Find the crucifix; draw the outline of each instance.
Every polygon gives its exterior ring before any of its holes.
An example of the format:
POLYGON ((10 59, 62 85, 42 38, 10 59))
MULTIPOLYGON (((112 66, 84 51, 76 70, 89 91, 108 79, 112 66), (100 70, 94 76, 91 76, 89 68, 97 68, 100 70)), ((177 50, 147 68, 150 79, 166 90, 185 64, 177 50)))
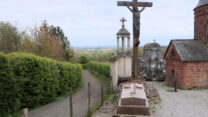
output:
POLYGON ((126 6, 133 14, 133 66, 134 72, 133 70, 133 75, 132 75, 134 79, 137 79, 139 74, 138 73, 138 47, 140 43, 139 37, 140 35, 140 16, 141 12, 146 8, 144 7, 152 7, 152 3, 150 2, 139 2, 136 0, 131 1, 133 2, 123 1, 118 1, 117 4, 119 6, 126 6), (143 7, 140 11, 138 7, 143 7))

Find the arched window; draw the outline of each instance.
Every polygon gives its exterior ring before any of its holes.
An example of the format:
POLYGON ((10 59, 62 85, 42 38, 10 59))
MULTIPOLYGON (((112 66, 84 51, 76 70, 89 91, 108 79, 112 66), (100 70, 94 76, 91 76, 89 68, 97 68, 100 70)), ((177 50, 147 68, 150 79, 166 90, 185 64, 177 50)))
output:
POLYGON ((207 39, 204 41, 208 43, 208 23, 207 21, 206 32, 206 38, 207 39))
POLYGON ((171 50, 171 54, 170 57, 173 58, 175 57, 175 53, 174 50, 171 50))

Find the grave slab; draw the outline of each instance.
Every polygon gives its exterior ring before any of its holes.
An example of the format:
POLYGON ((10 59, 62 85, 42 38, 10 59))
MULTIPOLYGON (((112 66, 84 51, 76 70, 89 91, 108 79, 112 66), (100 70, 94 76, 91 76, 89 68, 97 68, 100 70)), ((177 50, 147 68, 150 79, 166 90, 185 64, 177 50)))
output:
POLYGON ((136 115, 143 115, 147 116, 150 115, 149 110, 149 106, 148 101, 146 97, 146 95, 144 91, 144 87, 143 84, 131 83, 127 84, 124 84, 122 89, 121 98, 120 96, 117 112, 117 114, 121 114, 136 115))

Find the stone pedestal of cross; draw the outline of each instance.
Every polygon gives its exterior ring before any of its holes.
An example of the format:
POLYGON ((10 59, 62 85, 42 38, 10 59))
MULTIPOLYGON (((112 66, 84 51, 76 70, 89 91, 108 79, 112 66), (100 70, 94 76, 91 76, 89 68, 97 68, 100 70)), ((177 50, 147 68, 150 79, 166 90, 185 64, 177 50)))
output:
MULTIPOLYGON (((123 1, 118 1, 117 4, 119 6, 126 6, 133 14, 133 68, 134 70, 132 75, 134 79, 137 79, 139 74, 138 73, 138 47, 140 43, 139 37, 140 35, 140 16, 141 12, 146 8, 144 7, 152 7, 152 3, 150 2, 139 2, 136 0, 131 1, 133 2, 123 1), (140 11, 138 8, 138 7, 143 7, 140 11), (131 7, 133 8, 130 8, 131 7)), ((139 79, 142 80, 144 79, 139 79)))

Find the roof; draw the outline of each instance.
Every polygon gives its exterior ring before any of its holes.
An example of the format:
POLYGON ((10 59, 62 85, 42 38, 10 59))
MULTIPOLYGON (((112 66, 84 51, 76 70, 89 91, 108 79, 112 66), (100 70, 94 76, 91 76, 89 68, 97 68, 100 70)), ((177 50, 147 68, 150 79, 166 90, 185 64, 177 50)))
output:
POLYGON ((150 47, 151 43, 148 43, 144 45, 144 48, 147 49, 150 47))
POLYGON ((129 52, 125 53, 123 52, 121 53, 117 53, 117 54, 112 56, 109 60, 111 62, 115 62, 118 58, 126 56, 124 57, 132 57, 131 53, 129 52))
POLYGON ((182 61, 208 61, 208 49, 200 40, 196 40, 190 39, 192 40, 183 39, 185 40, 171 40, 171 41, 166 52, 164 56, 166 56, 167 52, 168 51, 171 44, 173 44, 182 61))
POLYGON ((130 35, 129 31, 125 28, 123 27, 122 27, 117 34, 118 35, 130 35))
POLYGON ((206 5, 208 5, 208 0, 199 0, 199 2, 196 7, 196 8, 206 5))
POLYGON ((153 47, 159 47, 161 46, 157 43, 155 42, 153 43, 148 43, 144 45, 144 49, 149 49, 153 47))

